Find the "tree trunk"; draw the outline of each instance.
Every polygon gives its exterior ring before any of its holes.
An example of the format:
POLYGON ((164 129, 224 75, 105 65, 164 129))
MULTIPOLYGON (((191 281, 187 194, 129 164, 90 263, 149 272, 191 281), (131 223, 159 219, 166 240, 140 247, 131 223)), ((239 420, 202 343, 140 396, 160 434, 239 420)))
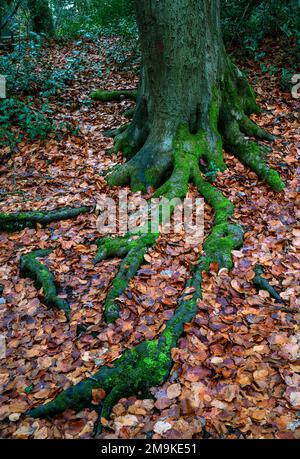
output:
POLYGON ((49 36, 54 36, 54 27, 52 14, 49 5, 48 1, 42 0, 28 0, 28 8, 30 13, 32 28, 33 32, 40 34, 45 34, 49 36))
POLYGON ((1 35, 3 31, 9 24, 9 23, 13 18, 21 5, 21 0, 17 1, 16 1, 14 5, 12 1, 8 1, 5 3, 7 4, 2 7, 0 7, 0 33, 1 35), (13 6, 13 9, 8 14, 5 8, 6 6, 10 8, 13 6), (6 12, 6 16, 5 17, 4 12, 6 12))
POLYGON ((255 102, 255 96, 244 75, 232 64, 227 55, 223 44, 220 23, 220 0, 135 0, 141 48, 143 57, 143 67, 135 115, 130 126, 116 137, 115 150, 121 150, 130 157, 136 154, 129 162, 116 170, 108 178, 110 185, 124 185, 130 182, 133 189, 147 189, 148 186, 157 188, 169 177, 170 179, 161 191, 165 194, 173 188, 175 183, 183 185, 170 193, 177 196, 185 193, 187 181, 195 177, 200 157, 206 162, 206 172, 213 175, 226 167, 223 160, 222 141, 247 165, 276 189, 281 190, 283 185, 277 173, 269 169, 261 158, 259 147, 254 143, 245 140, 243 134, 271 140, 271 136, 254 124, 248 117, 251 113, 260 111, 255 102), (182 166, 186 167, 185 184, 178 177, 178 173, 182 166), (178 157, 178 151, 182 151, 180 161, 178 157))

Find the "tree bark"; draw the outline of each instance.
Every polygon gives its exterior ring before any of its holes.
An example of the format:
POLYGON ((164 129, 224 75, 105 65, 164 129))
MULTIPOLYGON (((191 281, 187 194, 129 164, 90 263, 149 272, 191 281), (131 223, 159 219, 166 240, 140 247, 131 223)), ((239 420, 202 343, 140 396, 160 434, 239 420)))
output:
MULTIPOLYGON (((135 0, 135 4, 143 59, 143 68, 139 88, 136 110, 131 125, 115 138, 115 151, 122 150, 126 156, 133 157, 129 162, 116 170, 107 178, 110 185, 125 185, 130 183, 133 189, 157 188, 176 173, 172 181, 178 182, 176 175, 180 163, 189 169, 186 173, 186 181, 193 179, 200 157, 206 162, 208 174, 215 173, 225 169, 222 148, 223 142, 247 165, 253 168, 261 178, 265 180, 274 188, 280 191, 283 185, 277 173, 266 166, 260 154, 260 149, 255 143, 246 141, 243 134, 271 140, 271 136, 253 123, 248 117, 251 113, 260 111, 255 101, 255 96, 245 77, 229 59, 224 48, 221 32, 220 19, 220 0, 135 0), (178 158, 178 151, 184 150, 180 162, 178 158), (187 142, 188 134, 195 136, 187 142)), ((182 194, 186 188, 185 183, 182 189, 182 194)), ((178 189, 173 193, 178 195, 178 189)))

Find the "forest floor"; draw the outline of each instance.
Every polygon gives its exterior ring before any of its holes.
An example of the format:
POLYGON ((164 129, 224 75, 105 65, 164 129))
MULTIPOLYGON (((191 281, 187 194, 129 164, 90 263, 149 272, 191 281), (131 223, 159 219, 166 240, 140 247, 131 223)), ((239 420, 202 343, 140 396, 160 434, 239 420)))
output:
MULTIPOLYGON (((137 396, 119 400, 101 434, 101 438, 300 438, 300 405, 299 374, 300 370, 299 293, 299 260, 296 252, 300 245, 300 230, 296 229, 297 175, 300 136, 297 101, 280 89, 277 76, 263 73, 257 63, 249 61, 240 65, 248 72, 265 113, 254 118, 259 124, 278 137, 268 158, 270 164, 279 171, 288 187, 278 195, 230 155, 226 154, 227 170, 218 176, 216 184, 235 205, 234 219, 245 227, 244 248, 234 252, 234 270, 204 275, 203 300, 199 300, 198 314, 191 324, 185 326, 185 333, 172 353, 174 365, 170 376, 164 385, 152 390, 153 399, 142 400, 137 396), (267 279, 283 294, 284 306, 276 305, 267 292, 255 290, 253 266, 258 262, 265 267, 267 279)), ((94 373, 100 366, 114 362, 126 348, 131 348, 144 340, 157 337, 172 314, 201 247, 196 250, 186 245, 182 234, 172 237, 161 236, 156 246, 145 257, 145 262, 120 299, 122 315, 115 324, 105 325, 101 306, 121 260, 115 259, 92 265, 97 246, 93 243, 99 236, 96 227, 96 214, 90 213, 77 218, 10 234, 0 233, 0 283, 4 288, 0 301, 0 332, 6 340, 6 359, 1 359, 0 378, 0 438, 92 438, 97 413, 88 409, 76 414, 70 410, 50 420, 26 418, 22 413, 53 398, 60 391, 94 373), (19 261, 21 255, 37 248, 56 248, 45 261, 61 287, 60 296, 68 300, 72 311, 70 323, 66 322, 63 312, 47 309, 30 279, 19 277, 19 261), (77 336, 77 324, 88 325, 87 331, 77 336)), ((109 189, 99 173, 123 160, 121 154, 109 158, 104 150, 112 145, 112 140, 104 137, 102 132, 128 121, 120 115, 132 102, 86 103, 93 88, 126 89, 136 87, 137 77, 133 72, 120 72, 113 68, 99 75, 87 70, 51 102, 58 118, 80 125, 80 134, 46 141, 23 141, 10 159, 0 167, 0 189, 1 211, 52 209, 68 205, 95 204, 102 193, 117 197, 118 189, 109 189)), ((54 65, 60 65, 75 49, 80 51, 80 44, 53 47, 49 56, 54 65)), ((266 64, 281 60, 277 47, 266 43, 266 64)), ((92 45, 84 49, 90 61, 101 64, 103 58, 92 45)), ((205 205, 205 226, 209 227, 213 215, 210 207, 205 205)), ((94 404, 102 395, 95 393, 94 404)))

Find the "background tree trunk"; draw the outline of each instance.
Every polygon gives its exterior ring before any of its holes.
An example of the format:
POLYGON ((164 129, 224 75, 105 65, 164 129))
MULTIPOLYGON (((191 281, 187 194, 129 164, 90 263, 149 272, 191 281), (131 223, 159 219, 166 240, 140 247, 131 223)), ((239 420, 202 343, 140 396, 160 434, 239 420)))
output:
POLYGON ((30 13, 33 33, 34 32, 39 34, 43 33, 49 36, 54 36, 54 26, 53 22, 52 13, 49 6, 48 0, 28 0, 28 8, 30 13))

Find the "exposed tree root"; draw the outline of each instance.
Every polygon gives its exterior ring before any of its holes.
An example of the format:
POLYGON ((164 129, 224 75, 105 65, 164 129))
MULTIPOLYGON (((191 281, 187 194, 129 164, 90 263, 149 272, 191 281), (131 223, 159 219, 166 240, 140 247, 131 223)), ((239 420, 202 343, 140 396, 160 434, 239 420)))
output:
POLYGON ((258 289, 267 291, 270 295, 271 297, 275 299, 277 303, 281 303, 284 301, 281 297, 277 292, 264 277, 261 276, 264 274, 264 269, 261 265, 257 264, 254 269, 255 275, 255 277, 253 281, 256 288, 258 289))
MULTIPOLYGON (((100 388, 104 389, 107 395, 101 407, 101 417, 107 419, 113 407, 121 397, 129 396, 141 392, 145 395, 150 388, 161 384, 166 380, 172 366, 171 351, 176 344, 183 332, 184 324, 190 322, 197 313, 197 300, 201 295, 202 270, 208 270, 211 262, 217 261, 220 268, 225 267, 230 268, 232 264, 231 257, 231 249, 240 247, 242 243, 242 230, 229 223, 229 215, 232 211, 230 207, 226 218, 224 211, 229 202, 219 191, 209 184, 202 182, 201 188, 209 199, 215 210, 215 222, 221 222, 227 226, 226 232, 220 229, 220 223, 216 226, 207 239, 204 246, 205 255, 201 259, 196 267, 192 277, 187 283, 189 290, 188 296, 183 293, 179 301, 179 306, 171 319, 167 321, 165 329, 157 340, 145 341, 134 348, 126 351, 120 359, 116 360, 114 367, 103 367, 91 377, 84 380, 78 384, 67 389, 50 402, 27 412, 28 417, 45 417, 57 414, 69 408, 78 411, 90 405, 93 389, 100 388), (191 299, 190 288, 195 288, 191 299), (223 196, 223 202, 215 206, 219 201, 223 196)), ((104 240, 99 248, 99 260, 115 253, 119 255, 124 254, 116 242, 113 249, 107 245, 108 240, 104 240)), ((131 241, 126 237, 122 241, 127 248, 131 241)))
POLYGON ((135 108, 132 108, 127 110, 123 113, 123 116, 126 118, 133 118, 133 117, 135 113, 135 108))
POLYGON ((47 267, 38 261, 37 258, 42 258, 47 256, 53 251, 50 249, 48 250, 37 250, 21 256, 20 265, 20 272, 23 277, 28 277, 34 280, 37 289, 43 288, 44 296, 43 301, 49 308, 57 308, 64 311, 68 319, 70 312, 70 306, 65 300, 58 297, 54 277, 47 267))
POLYGON ((262 156, 262 150, 259 145, 252 141, 245 140, 240 132, 238 124, 234 121, 226 127, 225 134, 226 132, 225 142, 226 146, 241 160, 241 162, 247 166, 257 174, 257 176, 270 185, 275 191, 279 192, 284 189, 284 185, 278 173, 274 170, 268 167, 262 156))
MULTIPOLYGON (((220 191, 201 177, 200 160, 206 162, 208 171, 222 171, 225 167, 222 148, 223 140, 239 158, 277 191, 282 190, 284 186, 277 173, 269 169, 262 158, 259 147, 245 140, 241 132, 261 138, 271 138, 246 116, 258 110, 253 92, 244 77, 233 65, 229 64, 229 69, 210 96, 207 110, 200 110, 197 105, 188 120, 180 121, 162 117, 149 123, 146 94, 140 93, 132 123, 115 137, 115 151, 121 149, 130 160, 113 170, 107 179, 110 186, 130 184, 133 190, 147 190, 149 186, 156 188, 155 197, 163 196, 169 199, 185 197, 191 181, 195 184, 199 192, 214 209, 214 225, 203 246, 204 253, 186 285, 189 289, 187 295, 183 294, 179 301, 179 305, 172 318, 166 322, 165 329, 156 340, 146 341, 127 351, 110 367, 105 366, 92 376, 62 392, 53 401, 29 411, 28 415, 34 417, 52 416, 69 408, 79 411, 91 404, 93 389, 102 388, 107 393, 101 407, 101 417, 107 419, 113 406, 120 398, 139 393, 146 394, 149 388, 162 384, 168 376, 172 365, 171 353, 184 329, 184 325, 192 320, 197 312, 197 299, 201 297, 202 272, 210 270, 211 263, 217 263, 219 268, 231 269, 233 264, 231 254, 232 250, 242 247, 243 233, 241 226, 232 223, 233 205, 220 191)), ((115 302, 117 296, 124 291, 129 280, 135 273, 142 262, 147 247, 155 244, 157 235, 141 234, 137 236, 128 235, 113 240, 106 238, 99 242, 99 247, 95 263, 111 256, 125 257, 106 300, 105 308, 108 321, 115 320, 119 312, 115 302)))
POLYGON ((36 211, 28 212, 6 213, 0 213, 0 231, 11 232, 18 231, 23 229, 27 227, 30 228, 35 228, 35 225, 38 223, 45 225, 52 222, 67 219, 74 218, 81 214, 89 212, 92 210, 92 207, 83 206, 85 207, 76 207, 78 208, 67 207, 50 211, 36 211))
POLYGON ((248 136, 270 141, 274 139, 272 135, 255 124, 248 116, 252 113, 260 113, 261 111, 256 102, 254 92, 248 83, 245 77, 236 66, 229 62, 228 67, 228 72, 225 76, 221 88, 223 101, 220 107, 220 117, 219 122, 222 135, 226 148, 241 160, 240 161, 252 170, 273 189, 278 192, 282 191, 285 187, 278 173, 274 170, 268 167, 263 157, 263 150, 257 143, 244 139, 244 133, 248 136))
POLYGON ((108 102, 109 101, 120 101, 125 99, 129 99, 136 100, 137 96, 137 91, 131 90, 109 91, 101 90, 97 90, 92 93, 91 96, 92 99, 97 100, 108 102))
POLYGON ((131 278, 133 278, 139 268, 144 260, 144 256, 150 246, 154 245, 158 235, 149 233, 149 234, 136 235, 130 234, 126 235, 126 236, 113 239, 109 238, 100 239, 98 242, 98 251, 93 263, 97 263, 105 259, 115 257, 125 258, 124 259, 121 264, 117 275, 114 279, 105 301, 104 307, 104 311, 106 322, 109 323, 114 322, 119 316, 119 308, 116 300, 125 290, 131 278))
POLYGON ((117 136, 123 132, 129 127, 129 123, 123 125, 118 128, 103 132, 103 134, 105 137, 109 137, 113 138, 117 136))

